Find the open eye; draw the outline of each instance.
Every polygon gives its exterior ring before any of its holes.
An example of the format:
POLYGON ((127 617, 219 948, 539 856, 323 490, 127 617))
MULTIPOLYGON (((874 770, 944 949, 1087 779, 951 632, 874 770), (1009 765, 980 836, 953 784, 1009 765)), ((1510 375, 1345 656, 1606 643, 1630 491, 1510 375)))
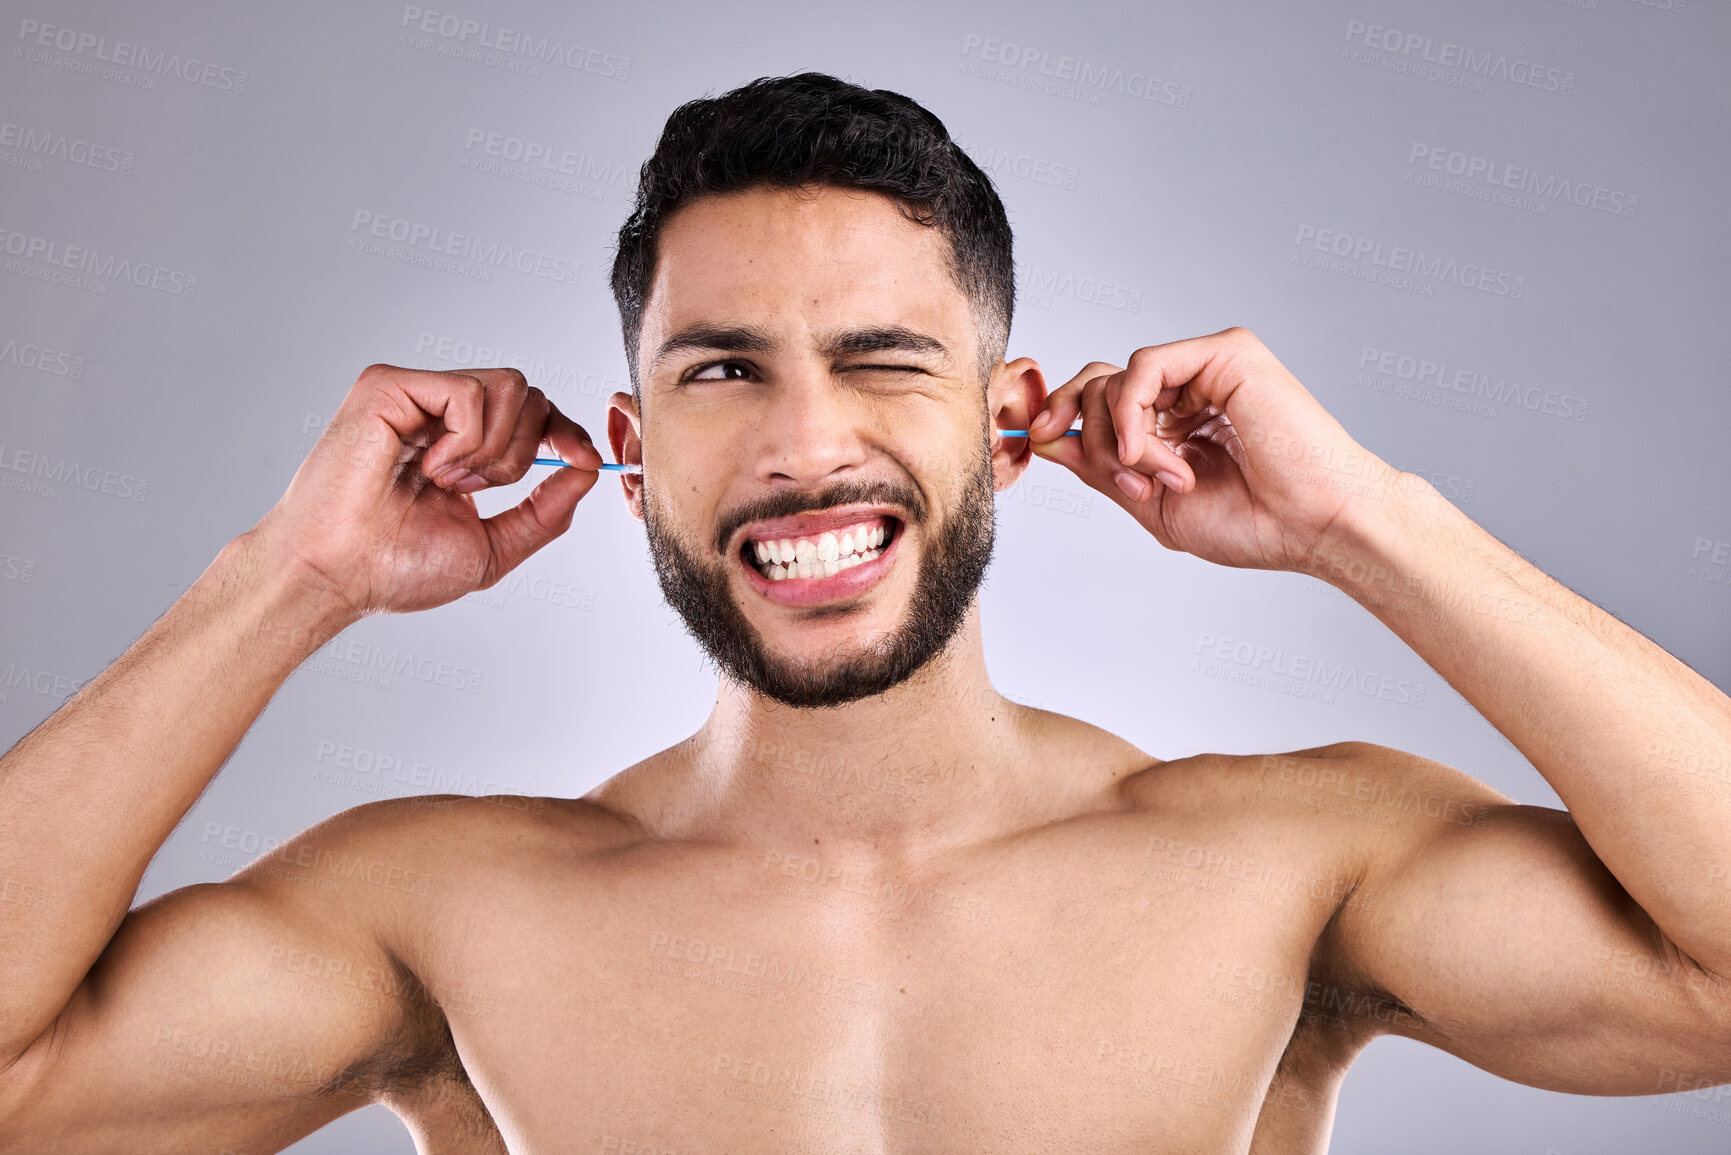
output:
POLYGON ((746 379, 750 374, 750 367, 741 361, 720 361, 701 366, 685 379, 691 381, 703 380, 710 381, 746 379))

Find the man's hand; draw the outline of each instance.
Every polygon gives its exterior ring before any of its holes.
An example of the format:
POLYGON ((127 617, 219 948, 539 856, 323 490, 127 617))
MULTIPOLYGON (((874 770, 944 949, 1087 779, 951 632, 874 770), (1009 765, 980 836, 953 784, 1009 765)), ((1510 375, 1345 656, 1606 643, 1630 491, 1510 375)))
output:
POLYGON ((1165 546, 1226 566, 1311 572, 1331 532, 1355 506, 1375 501, 1406 478, 1356 442, 1252 333, 1236 327, 1217 334, 1138 349, 1123 368, 1095 361, 1054 393, 1029 428, 1033 451, 1066 467, 1128 511, 1165 546), (1063 436, 1079 414, 1084 419, 1080 438, 1063 436))
POLYGON ((441 373, 374 364, 362 373, 281 499, 253 531, 271 546, 270 555, 301 565, 326 584, 350 616, 436 607, 494 583, 569 526, 575 506, 595 483, 602 459, 585 431, 560 412, 514 368, 491 368, 441 373), (484 486, 514 483, 525 474, 542 445, 575 468, 556 469, 520 504, 491 518, 480 519, 470 494, 484 486))

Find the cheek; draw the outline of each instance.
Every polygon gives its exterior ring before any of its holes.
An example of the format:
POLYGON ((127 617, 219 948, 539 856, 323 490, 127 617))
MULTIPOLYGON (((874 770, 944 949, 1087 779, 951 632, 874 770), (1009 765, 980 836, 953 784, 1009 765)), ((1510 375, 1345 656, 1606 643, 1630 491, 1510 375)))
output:
POLYGON ((984 428, 969 428, 964 430, 954 430, 945 438, 922 438, 917 442, 905 441, 887 447, 929 499, 941 499, 956 491, 961 481, 973 478, 991 459, 984 428))
POLYGON ((681 489, 681 482, 658 473, 656 483, 644 485, 642 496, 646 514, 662 537, 674 539, 686 553, 695 556, 708 556, 708 543, 702 527, 693 521, 692 509, 697 505, 688 492, 681 489))

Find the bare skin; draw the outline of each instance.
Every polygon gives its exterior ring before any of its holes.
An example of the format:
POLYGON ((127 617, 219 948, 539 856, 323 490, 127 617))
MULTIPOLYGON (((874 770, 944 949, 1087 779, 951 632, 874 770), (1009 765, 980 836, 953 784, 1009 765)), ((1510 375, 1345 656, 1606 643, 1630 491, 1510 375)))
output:
MULTIPOLYGON (((1006 489, 1038 453, 1107 494, 1165 545, 1221 564, 1302 572, 1330 581, 1371 609, 1521 749, 1570 809, 1519 806, 1456 769, 1359 741, 1261 756, 1207 754, 1165 762, 1083 722, 1008 702, 988 679, 976 609, 949 648, 898 688, 833 710, 791 710, 726 679, 703 729, 575 799, 433 797, 377 803, 338 814, 220 884, 187 887, 130 911, 142 871, 290 671, 318 646, 367 613, 426 609, 487 586, 567 528, 601 461, 587 435, 508 369, 449 375, 375 366, 364 374, 282 500, 116 663, 0 760, 0 1151, 273 1152, 368 1101, 397 1110, 425 1152, 1323 1152, 1346 1067, 1378 1033, 1414 1037, 1524 1084, 1590 1094, 1652 1094, 1731 1082, 1731 805, 1709 778, 1731 762, 1731 700, 1655 645, 1534 569, 1412 477, 1360 448, 1254 338, 1240 330, 1139 350, 1124 367, 1094 362, 1051 396, 1034 361, 996 362, 981 411, 975 318, 945 272, 941 240, 874 195, 753 192, 689 205, 666 228, 640 347, 641 399, 614 397, 608 435, 620 460, 641 460, 671 528, 728 566, 735 602, 775 653, 793 663, 843 662, 902 620, 918 559, 989 423, 1036 436, 990 441, 995 485, 1006 489), (931 502, 925 523, 883 508, 900 538, 863 587, 807 606, 765 583, 715 530, 742 501, 874 476, 912 480, 931 502), (519 479, 541 445, 570 461, 516 510, 483 523, 466 492, 519 479)), ((1057 604, 1024 631, 1042 644, 1064 644, 1057 604)), ((626 477, 626 505, 641 516, 645 491, 626 477)))

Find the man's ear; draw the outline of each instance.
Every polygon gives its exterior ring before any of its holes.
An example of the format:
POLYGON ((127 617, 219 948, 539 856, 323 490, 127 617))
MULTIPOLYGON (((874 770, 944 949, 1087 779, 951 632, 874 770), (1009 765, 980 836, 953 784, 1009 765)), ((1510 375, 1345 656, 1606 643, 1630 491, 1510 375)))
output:
MULTIPOLYGON (((640 416, 636 399, 631 393, 617 392, 610 397, 607 418, 607 433, 614 460, 623 464, 642 464, 641 446, 640 416)), ((642 483, 641 474, 621 473, 620 478, 627 508, 636 519, 643 520, 642 483)))
MULTIPOLYGON (((1025 430, 1035 415, 1042 411, 1047 397, 1047 388, 1041 369, 1032 358, 1023 357, 999 366, 993 373, 987 392, 987 399, 994 430, 1008 429, 1025 430)), ((997 436, 994 432, 992 452, 994 487, 998 492, 1008 489, 1020 479, 1033 455, 1028 438, 1008 438, 997 436)))

